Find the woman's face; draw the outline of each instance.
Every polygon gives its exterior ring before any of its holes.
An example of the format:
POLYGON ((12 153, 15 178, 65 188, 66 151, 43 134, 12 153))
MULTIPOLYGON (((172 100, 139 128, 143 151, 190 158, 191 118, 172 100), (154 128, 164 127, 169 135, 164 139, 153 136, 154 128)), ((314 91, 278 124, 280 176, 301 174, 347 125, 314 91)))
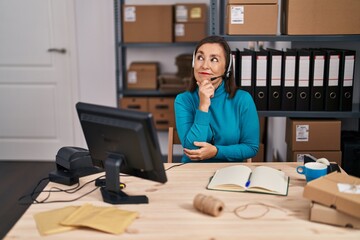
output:
MULTIPOLYGON (((224 74, 225 70, 226 61, 225 57, 225 53, 221 45, 217 43, 206 43, 199 47, 195 56, 194 65, 194 73, 195 79, 199 82, 206 80, 210 80, 210 78, 220 76, 224 74)), ((222 76, 213 81, 213 85, 222 81, 222 76)))

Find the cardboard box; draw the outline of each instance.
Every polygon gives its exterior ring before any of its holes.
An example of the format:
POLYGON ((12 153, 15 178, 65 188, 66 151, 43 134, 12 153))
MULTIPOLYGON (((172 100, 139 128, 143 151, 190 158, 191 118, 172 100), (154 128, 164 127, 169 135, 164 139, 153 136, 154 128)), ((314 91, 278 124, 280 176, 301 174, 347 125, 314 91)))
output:
POLYGON ((266 141, 267 124, 267 120, 266 117, 259 117, 260 129, 260 143, 265 143, 266 141))
POLYGON ((183 78, 180 77, 175 74, 171 73, 165 74, 166 73, 159 75, 158 79, 159 81, 159 91, 163 92, 174 93, 178 93, 182 92, 186 90, 186 84, 184 80, 183 82, 183 78))
POLYGON ((202 22, 197 22, 199 23, 175 23, 174 26, 174 30, 175 42, 197 42, 207 36, 207 31, 206 27, 207 27, 206 23, 202 22))
POLYGON ((153 90, 157 89, 158 64, 157 62, 135 62, 131 63, 127 73, 127 88, 130 89, 151 89, 153 90))
POLYGON ((192 22, 192 23, 196 22, 200 22, 204 23, 208 21, 207 14, 207 5, 205 4, 185 3, 183 4, 175 4, 175 20, 177 23, 184 22, 192 22))
POLYGON ((360 178, 355 177, 337 172, 334 172, 319 178, 307 183, 304 188, 303 195, 306 198, 329 207, 333 207, 338 211, 352 216, 360 219, 360 194, 356 194, 342 191, 339 190, 338 184, 346 184, 349 189, 352 185, 356 190, 356 185, 360 185, 360 178))
POLYGON ((173 5, 124 5, 123 10, 122 20, 123 26, 123 42, 128 43, 149 43, 153 42, 158 43, 168 43, 173 42, 173 5))
POLYGON ((124 97, 120 99, 119 100, 119 106, 122 108, 136 110, 146 112, 148 111, 148 101, 147 97, 124 97))
POLYGON ((226 34, 231 35, 251 34, 252 35, 277 35, 278 15, 278 7, 277 0, 257 0, 251 1, 247 0, 243 1, 237 0, 229 1, 229 4, 227 5, 226 24, 226 34))
POLYGON ((156 112, 152 112, 154 119, 155 126, 157 130, 168 130, 169 127, 175 127, 175 118, 174 113, 166 113, 156 112))
POLYGON ((173 113, 174 111, 174 98, 170 97, 152 97, 148 99, 149 103, 149 111, 153 113, 173 113))
POLYGON ((227 0, 228 4, 277 4, 278 2, 278 0, 227 0))
POLYGON ((340 151, 341 131, 341 121, 337 120, 315 119, 297 119, 287 118, 286 125, 286 135, 285 139, 288 146, 292 151, 329 151, 327 150, 335 151, 340 151))
POLYGON ((283 28, 282 32, 285 34, 294 35, 314 35, 337 34, 360 34, 360 0, 287 0, 283 2, 283 11, 285 15, 283 19, 283 28))
POLYGON ((309 154, 313 156, 318 159, 319 158, 325 158, 329 160, 331 162, 335 162, 340 166, 341 166, 342 152, 340 151, 304 151, 306 150, 300 151, 292 151, 292 150, 288 148, 287 151, 287 161, 292 162, 304 162, 304 154, 309 154))
POLYGON ((256 156, 252 158, 252 162, 264 162, 264 159, 265 145, 262 143, 259 144, 259 149, 257 154, 256 156))
POLYGON ((322 223, 351 228, 360 229, 360 219, 338 211, 335 209, 316 203, 312 202, 310 206, 310 221, 322 223))

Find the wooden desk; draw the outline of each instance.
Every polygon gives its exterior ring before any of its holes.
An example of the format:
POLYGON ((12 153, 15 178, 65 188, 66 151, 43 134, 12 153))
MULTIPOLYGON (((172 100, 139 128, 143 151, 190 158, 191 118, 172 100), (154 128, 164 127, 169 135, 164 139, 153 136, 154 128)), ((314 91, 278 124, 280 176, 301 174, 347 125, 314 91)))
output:
MULTIPOLYGON (((228 163, 192 163, 173 168, 167 171, 168 181, 165 185, 132 177, 122 177, 121 181, 127 184, 126 192, 131 195, 146 194, 149 198, 150 204, 132 205, 117 205, 122 209, 138 211, 141 216, 128 227, 128 232, 120 235, 112 235, 91 230, 81 229, 63 233, 46 236, 46 239, 127 239, 165 239, 169 240, 178 239, 260 239, 337 239, 360 239, 360 231, 311 222, 309 220, 309 207, 310 201, 302 197, 303 189, 305 182, 304 176, 296 173, 297 163, 243 163, 252 167, 259 165, 267 165, 285 171, 291 178, 288 197, 262 194, 214 191, 206 190, 206 185, 216 169, 227 166, 233 165, 228 163), (193 199, 199 193, 210 195, 222 200, 225 204, 225 211, 218 217, 212 217, 198 212, 192 207, 193 199), (237 217, 232 211, 240 205, 257 202, 274 206, 281 209, 272 208, 265 216, 257 219, 248 220, 237 217)), ((32 214, 71 205, 79 206, 87 202, 97 206, 109 206, 102 201, 101 191, 97 190, 89 195, 75 202, 67 203, 33 204, 11 230, 5 239, 41 239, 32 214)), ((91 184, 75 195, 52 193, 49 200, 72 199, 92 189, 95 185, 91 184)), ((100 175, 93 175, 81 179, 82 184, 100 175)), ((53 183, 48 183, 47 190, 52 186, 68 187, 53 183)), ((258 205, 253 211, 264 210, 258 205)), ((165 164, 166 168, 177 164, 165 164)), ((42 193, 38 199, 42 199, 46 195, 42 193)))

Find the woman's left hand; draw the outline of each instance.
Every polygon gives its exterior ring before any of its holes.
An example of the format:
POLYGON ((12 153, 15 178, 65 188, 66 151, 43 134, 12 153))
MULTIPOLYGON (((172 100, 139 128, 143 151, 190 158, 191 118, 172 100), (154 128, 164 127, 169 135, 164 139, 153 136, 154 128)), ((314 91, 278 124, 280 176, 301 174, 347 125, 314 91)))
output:
POLYGON ((217 148, 213 145, 209 143, 205 142, 194 142, 194 145, 201 148, 197 149, 190 149, 184 148, 184 154, 190 158, 192 160, 204 160, 215 157, 217 153, 217 148))

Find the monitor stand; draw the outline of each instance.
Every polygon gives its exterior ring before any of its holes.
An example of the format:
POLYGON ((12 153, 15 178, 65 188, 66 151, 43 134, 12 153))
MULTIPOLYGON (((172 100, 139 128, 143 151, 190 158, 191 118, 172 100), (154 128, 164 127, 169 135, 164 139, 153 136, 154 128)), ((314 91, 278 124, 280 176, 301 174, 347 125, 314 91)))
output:
POLYGON ((147 204, 149 201, 146 195, 130 196, 123 192, 120 187, 120 171, 121 163, 124 161, 123 156, 119 155, 111 154, 104 163, 105 165, 105 174, 106 174, 105 178, 106 185, 100 188, 102 195, 103 201, 112 204, 147 204))

